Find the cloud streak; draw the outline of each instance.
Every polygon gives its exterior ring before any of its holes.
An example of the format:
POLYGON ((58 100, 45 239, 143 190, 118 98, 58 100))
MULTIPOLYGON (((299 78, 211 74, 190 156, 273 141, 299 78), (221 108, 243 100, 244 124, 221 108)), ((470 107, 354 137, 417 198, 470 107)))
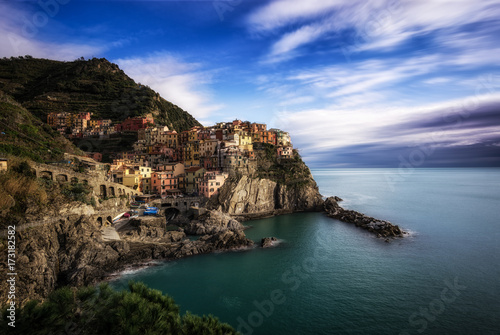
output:
MULTIPOLYGON (((446 155, 447 164, 453 165, 451 159, 455 157, 454 165, 462 156, 460 150, 469 153, 478 148, 483 148, 479 152, 497 153, 497 160, 488 158, 488 164, 495 162, 500 165, 500 148, 492 144, 500 142, 500 92, 432 105, 421 106, 411 109, 387 108, 380 110, 318 110, 295 113, 282 113, 281 118, 303 150, 306 159, 314 165, 343 166, 349 162, 353 165, 376 166, 394 166, 399 154, 419 146, 431 146, 437 153, 427 160, 429 165, 437 164, 446 155)), ((470 157, 478 157, 481 155, 475 154, 470 157)))
POLYGON ((221 104, 213 103, 211 93, 207 86, 212 83, 214 73, 210 71, 204 71, 201 64, 185 62, 181 59, 165 52, 160 52, 144 57, 118 59, 115 61, 127 74, 137 81, 149 86, 160 93, 161 96, 186 110, 201 121, 206 120, 210 115, 223 107, 221 104))
MULTIPOLYGON (((437 0, 425 1, 413 0, 403 1, 380 0, 371 2, 344 0, 318 1, 308 1, 295 0, 291 1, 275 1, 261 7, 247 17, 247 29, 258 36, 278 36, 278 40, 273 43, 266 58, 272 63, 287 60, 302 54, 296 50, 322 39, 335 37, 339 39, 336 48, 351 53, 372 50, 378 51, 393 48, 422 35, 432 35, 447 29, 446 40, 436 39, 443 47, 451 46, 470 49, 471 45, 460 45, 452 42, 463 40, 463 32, 460 28, 469 24, 494 21, 500 16, 500 4, 493 0, 487 0, 472 2, 463 0, 459 1, 441 1, 437 0), (342 37, 342 33, 349 30, 354 30, 354 37, 348 38, 342 37)), ((495 45, 494 32, 482 30, 471 38, 482 40, 483 45, 495 45)))

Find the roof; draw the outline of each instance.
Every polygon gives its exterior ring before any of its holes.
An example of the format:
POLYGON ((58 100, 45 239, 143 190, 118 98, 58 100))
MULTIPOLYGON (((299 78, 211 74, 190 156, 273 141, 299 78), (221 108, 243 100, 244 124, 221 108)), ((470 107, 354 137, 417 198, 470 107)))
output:
POLYGON ((201 169, 204 169, 201 167, 192 167, 190 168, 185 170, 186 173, 189 173, 196 172, 201 169))

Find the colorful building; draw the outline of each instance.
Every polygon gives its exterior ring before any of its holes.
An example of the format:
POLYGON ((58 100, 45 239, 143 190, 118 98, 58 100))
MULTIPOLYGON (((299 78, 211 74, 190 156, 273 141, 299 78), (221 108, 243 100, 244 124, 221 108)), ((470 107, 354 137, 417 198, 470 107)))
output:
POLYGON ((154 120, 152 116, 153 115, 148 115, 144 117, 140 117, 128 118, 124 121, 116 126, 116 130, 120 132, 121 131, 138 131, 141 129, 147 128, 150 125, 154 125, 154 120))
POLYGON ((209 198, 213 195, 218 194, 219 189, 223 186, 225 181, 228 177, 228 174, 214 171, 209 171, 204 174, 203 177, 199 178, 198 182, 198 186, 199 194, 209 198))
POLYGON ((186 186, 185 188, 187 193, 189 193, 198 192, 198 188, 197 181, 198 179, 203 177, 206 171, 204 168, 200 167, 192 167, 187 169, 186 168, 185 174, 186 186))

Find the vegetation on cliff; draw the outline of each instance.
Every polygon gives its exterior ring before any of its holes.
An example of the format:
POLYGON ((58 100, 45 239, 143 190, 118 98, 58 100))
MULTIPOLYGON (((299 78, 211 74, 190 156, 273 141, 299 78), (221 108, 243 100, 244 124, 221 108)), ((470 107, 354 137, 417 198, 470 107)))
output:
POLYGON ((61 135, 39 119, 35 117, 25 108, 11 97, 0 90, 0 154, 5 155, 12 155, 20 157, 25 157, 38 162, 51 161, 56 161, 62 159, 64 152, 76 154, 82 153, 66 139, 61 135))
POLYGON ((309 183, 311 180, 311 174, 309 169, 305 163, 302 160, 297 150, 294 150, 294 157, 290 159, 280 159, 276 153, 276 146, 269 144, 263 143, 258 145, 255 151, 257 162, 257 171, 255 177, 268 179, 282 185, 292 186, 295 185, 303 185, 309 183))
POLYGON ((171 297, 164 295, 159 291, 151 289, 142 283, 130 282, 128 291, 115 291, 106 284, 101 284, 98 289, 94 287, 83 287, 76 289, 64 287, 52 292, 46 302, 31 301, 22 308, 17 310, 15 328, 8 326, 8 312, 5 306, 2 315, 1 333, 22 334, 147 334, 211 335, 236 334, 235 330, 229 325, 221 322, 216 318, 210 315, 201 317, 187 313, 181 317, 179 308, 171 297))
POLYGON ((178 131, 186 130, 193 126, 199 125, 198 121, 179 107, 165 100, 157 93, 148 87, 137 83, 125 74, 118 66, 104 59, 76 60, 72 62, 65 62, 43 59, 37 59, 27 56, 0 59, 0 89, 11 95, 28 110, 41 120, 45 121, 49 112, 93 112, 95 118, 110 119, 114 121, 120 121, 130 117, 152 113, 159 124, 166 125, 178 131))

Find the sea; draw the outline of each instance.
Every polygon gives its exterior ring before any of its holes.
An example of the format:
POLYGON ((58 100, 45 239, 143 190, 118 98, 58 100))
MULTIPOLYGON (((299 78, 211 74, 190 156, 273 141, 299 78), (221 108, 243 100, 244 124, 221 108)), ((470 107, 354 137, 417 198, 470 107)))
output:
POLYGON ((338 196, 344 199, 342 206, 396 224, 409 233, 408 237, 387 242, 353 225, 334 220, 321 213, 299 213, 246 222, 246 235, 258 244, 262 237, 277 237, 279 241, 275 248, 265 249, 257 247, 242 251, 203 255, 163 263, 157 266, 123 274, 110 284, 117 289, 125 289, 129 280, 140 281, 173 297, 183 310, 198 314, 212 314, 245 334, 500 334, 500 168, 442 169, 320 169, 311 170, 323 196, 338 196))

